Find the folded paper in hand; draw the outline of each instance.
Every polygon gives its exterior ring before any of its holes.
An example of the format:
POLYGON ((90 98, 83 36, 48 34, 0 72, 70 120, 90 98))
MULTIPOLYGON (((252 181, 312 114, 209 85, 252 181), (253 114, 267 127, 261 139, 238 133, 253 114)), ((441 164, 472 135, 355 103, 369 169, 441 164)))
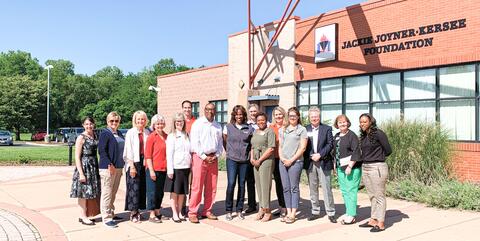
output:
POLYGON ((352 156, 351 155, 343 158, 340 158, 340 166, 346 166, 348 165, 350 161, 352 156))

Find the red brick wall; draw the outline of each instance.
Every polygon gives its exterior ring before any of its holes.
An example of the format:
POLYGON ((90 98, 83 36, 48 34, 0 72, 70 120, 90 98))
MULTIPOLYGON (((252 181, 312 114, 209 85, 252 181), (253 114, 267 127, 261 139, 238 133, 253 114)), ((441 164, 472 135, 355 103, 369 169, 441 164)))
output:
POLYGON ((455 149, 455 155, 453 159, 453 170, 455 175, 459 180, 466 181, 470 181, 480 183, 480 143, 454 143, 455 149))
MULTIPOLYGON (((301 81, 379 72, 392 71, 460 63, 476 61, 480 61, 480 42, 478 38, 480 26, 480 1, 448 0, 388 0, 384 1, 371 1, 298 21, 296 29, 296 60, 303 68, 302 74, 296 70, 296 80, 301 81), (416 36, 355 47, 342 49, 343 43, 345 41, 372 36, 376 39, 375 35, 408 29, 418 30, 420 26, 429 25, 466 18, 466 27, 448 31, 416 36), (314 64, 314 48, 315 28, 337 23, 338 44, 337 61, 314 64), (365 48, 397 43, 433 37, 433 46, 365 56, 363 53, 365 48)), ((456 148, 454 160, 454 173, 461 180, 466 180, 480 183, 480 143, 455 143, 456 148)))
POLYGON ((198 69, 167 75, 157 77, 157 83, 161 90, 157 99, 157 104, 158 112, 167 118, 167 130, 170 130, 171 122, 173 115, 177 112, 181 112, 181 104, 183 100, 189 100, 193 102, 200 102, 199 109, 200 116, 203 116, 203 108, 209 101, 218 100, 224 100, 228 99, 228 65, 219 65, 210 67, 198 69))
POLYGON ((297 22, 296 37, 296 62, 303 66, 303 77, 297 71, 296 80, 308 80, 351 75, 442 65, 480 60, 480 42, 478 38, 480 26, 480 1, 448 0, 392 0, 390 1, 373 1, 348 7, 340 10, 323 14, 297 22), (340 48, 344 41, 370 36, 386 33, 412 28, 417 30, 422 26, 456 20, 466 18, 466 27, 459 29, 406 38, 344 49, 340 48), (314 38, 315 28, 334 23, 338 23, 338 32, 338 60, 314 64, 314 38), (433 46, 367 56, 363 55, 363 48, 391 44, 433 37, 433 46))

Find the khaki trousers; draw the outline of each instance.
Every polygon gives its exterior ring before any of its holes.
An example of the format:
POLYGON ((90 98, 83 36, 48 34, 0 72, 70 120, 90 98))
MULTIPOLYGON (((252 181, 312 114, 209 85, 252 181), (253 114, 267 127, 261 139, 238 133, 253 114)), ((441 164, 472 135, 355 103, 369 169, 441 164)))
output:
POLYGON ((108 169, 101 169, 99 170, 101 181, 101 196, 100 205, 102 218, 103 222, 107 222, 113 219, 115 207, 114 206, 115 197, 118 190, 121 179, 123 172, 123 168, 116 168, 114 173, 115 174, 111 175, 108 169))
POLYGON ((272 176, 274 168, 274 163, 272 159, 268 159, 263 161, 259 168, 253 166, 255 182, 257 190, 258 200, 259 198, 259 204, 261 208, 270 208, 271 193, 272 181, 272 176))
POLYGON ((372 163, 364 162, 362 166, 363 177, 362 178, 371 202, 371 218, 379 221, 383 223, 385 219, 386 207, 386 198, 385 196, 386 184, 388 177, 388 165, 384 162, 380 162, 372 163))

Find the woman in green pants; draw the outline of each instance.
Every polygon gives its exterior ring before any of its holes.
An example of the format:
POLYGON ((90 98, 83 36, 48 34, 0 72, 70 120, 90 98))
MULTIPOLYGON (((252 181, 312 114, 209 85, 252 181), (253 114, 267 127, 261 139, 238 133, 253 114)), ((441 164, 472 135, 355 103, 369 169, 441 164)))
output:
POLYGON ((353 132, 349 130, 351 123, 347 116, 343 115, 340 115, 335 118, 334 127, 341 131, 334 136, 334 142, 333 155, 335 158, 336 167, 339 185, 342 193, 346 209, 346 214, 341 222, 344 225, 352 224, 356 222, 357 195, 362 173, 360 158, 359 143, 357 135, 353 132))

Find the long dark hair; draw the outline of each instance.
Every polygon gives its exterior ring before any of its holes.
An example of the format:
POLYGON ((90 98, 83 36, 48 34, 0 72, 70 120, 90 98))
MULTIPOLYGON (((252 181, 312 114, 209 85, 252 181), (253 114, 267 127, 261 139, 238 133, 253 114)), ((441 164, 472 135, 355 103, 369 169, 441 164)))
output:
POLYGON ((241 105, 237 105, 235 106, 234 106, 232 111, 231 114, 230 124, 231 124, 235 125, 236 121, 235 117, 239 109, 241 111, 243 116, 242 123, 242 124, 246 124, 247 118, 247 113, 245 107, 244 107, 241 105))
POLYGON ((360 128, 360 139, 362 140, 366 138, 364 137, 368 137, 370 141, 374 141, 374 138, 378 129, 376 122, 376 120, 371 114, 367 113, 364 113, 360 115, 359 120, 363 117, 365 117, 369 119, 370 123, 369 132, 362 130, 362 128, 360 128))

